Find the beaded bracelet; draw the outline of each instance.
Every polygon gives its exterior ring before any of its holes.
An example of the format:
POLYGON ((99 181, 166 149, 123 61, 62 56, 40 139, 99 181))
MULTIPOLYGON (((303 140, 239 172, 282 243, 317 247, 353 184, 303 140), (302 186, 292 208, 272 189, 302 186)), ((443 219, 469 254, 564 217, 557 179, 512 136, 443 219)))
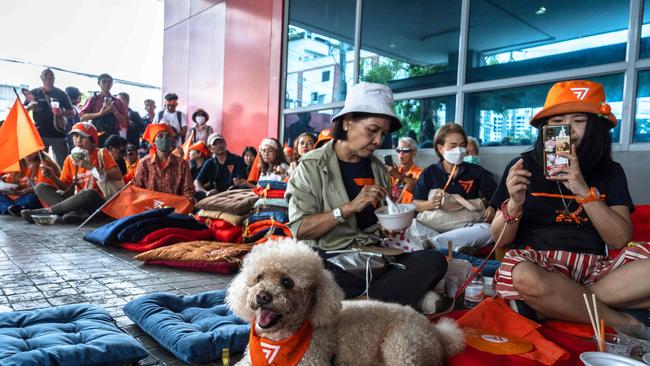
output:
POLYGON ((522 209, 516 217, 511 215, 507 212, 507 206, 510 199, 508 198, 503 202, 501 206, 501 210, 505 223, 508 224, 518 222, 521 218, 523 214, 523 210, 522 209))

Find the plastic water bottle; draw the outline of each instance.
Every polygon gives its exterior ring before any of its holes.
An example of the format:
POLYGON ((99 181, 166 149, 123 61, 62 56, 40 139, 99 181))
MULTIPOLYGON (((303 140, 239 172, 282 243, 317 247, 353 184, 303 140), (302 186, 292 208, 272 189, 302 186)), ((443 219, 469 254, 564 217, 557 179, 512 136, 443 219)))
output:
POLYGON ((485 296, 484 289, 484 280, 480 273, 476 272, 474 268, 475 276, 472 280, 467 286, 465 290, 464 303, 465 308, 472 308, 477 305, 483 300, 485 296))

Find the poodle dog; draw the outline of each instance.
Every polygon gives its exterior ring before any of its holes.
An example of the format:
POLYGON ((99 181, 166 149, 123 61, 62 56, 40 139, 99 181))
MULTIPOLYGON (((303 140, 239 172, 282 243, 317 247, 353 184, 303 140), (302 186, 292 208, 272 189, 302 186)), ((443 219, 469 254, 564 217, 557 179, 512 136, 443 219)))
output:
MULTIPOLYGON (((313 329, 311 340, 298 365, 443 365, 445 357, 461 352, 464 347, 464 335, 452 319, 443 319, 435 326, 424 316, 407 306, 370 300, 343 301, 343 292, 334 281, 330 272, 325 269, 319 255, 308 246, 292 239, 285 239, 257 246, 246 257, 241 271, 230 284, 226 300, 234 312, 243 319, 251 322, 256 336, 275 342, 284 340, 301 329, 308 319, 313 329)), ((252 365, 249 344, 244 357, 237 365, 252 365)))

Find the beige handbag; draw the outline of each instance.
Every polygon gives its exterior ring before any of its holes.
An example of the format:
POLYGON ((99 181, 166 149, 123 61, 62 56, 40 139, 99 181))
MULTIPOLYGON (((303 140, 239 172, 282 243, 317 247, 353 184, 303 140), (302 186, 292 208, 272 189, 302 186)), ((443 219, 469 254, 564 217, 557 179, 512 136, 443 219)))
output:
POLYGON ((440 208, 435 210, 420 212, 417 217, 418 221, 436 231, 442 233, 470 225, 476 223, 481 222, 486 208, 485 203, 482 198, 466 199, 458 194, 450 194, 445 191, 450 183, 454 175, 457 166, 454 167, 443 189, 436 188, 429 191, 428 200, 432 200, 437 195, 442 194, 443 196, 440 208))
MULTIPOLYGON (((124 182, 122 179, 118 180, 112 180, 107 177, 104 181, 97 180, 97 183, 103 194, 105 200, 108 200, 124 187, 124 182)), ((98 153, 98 162, 99 168, 106 172, 103 159, 105 151, 105 149, 101 148, 98 153)))

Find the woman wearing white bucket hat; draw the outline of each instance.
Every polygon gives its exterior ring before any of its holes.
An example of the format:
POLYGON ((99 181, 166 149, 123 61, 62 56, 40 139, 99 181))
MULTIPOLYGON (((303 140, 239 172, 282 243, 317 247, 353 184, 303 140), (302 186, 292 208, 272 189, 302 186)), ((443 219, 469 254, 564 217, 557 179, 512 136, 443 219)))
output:
MULTIPOLYGON (((333 139, 322 147, 306 154, 289 181, 286 197, 289 201, 290 227, 296 239, 309 241, 325 259, 334 255, 325 252, 377 244, 379 232, 374 209, 383 202, 388 192, 389 182, 383 163, 372 154, 380 146, 385 136, 400 129, 401 125, 392 108, 392 91, 384 85, 371 83, 358 83, 349 88, 344 107, 333 119, 333 139)), ((368 291, 370 297, 414 306, 442 277, 446 270, 446 263, 441 255, 432 251, 422 251, 396 256, 397 262, 402 263, 407 269, 390 268, 379 277, 374 277, 368 291)), ((325 261, 326 267, 333 272, 338 283, 344 290, 348 298, 359 296, 366 288, 366 282, 325 261)))

